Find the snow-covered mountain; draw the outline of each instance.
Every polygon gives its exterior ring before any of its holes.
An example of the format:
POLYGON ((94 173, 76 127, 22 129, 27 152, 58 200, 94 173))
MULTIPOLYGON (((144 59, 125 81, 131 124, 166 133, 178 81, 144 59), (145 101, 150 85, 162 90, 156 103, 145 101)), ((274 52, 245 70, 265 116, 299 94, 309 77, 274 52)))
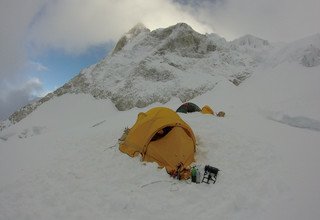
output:
POLYGON ((88 93, 99 99, 111 99, 118 110, 127 110, 136 107, 144 107, 156 102, 166 103, 173 97, 178 97, 183 103, 212 89, 221 81, 230 81, 237 86, 244 80, 251 76, 256 69, 261 66, 275 66, 286 61, 298 62, 307 67, 315 66, 320 64, 320 38, 319 34, 288 44, 276 47, 267 41, 250 35, 246 35, 233 41, 229 42, 215 34, 201 34, 194 31, 191 27, 184 23, 179 23, 170 27, 151 31, 141 24, 135 26, 119 40, 112 52, 102 61, 83 70, 75 77, 60 88, 37 102, 26 106, 16 112, 9 118, 12 123, 18 122, 40 105, 55 96, 60 96, 66 93, 88 93))
POLYGON ((180 24, 167 28, 150 31, 140 24, 122 37, 111 54, 99 63, 84 70, 70 82, 32 106, 26 107, 11 117, 16 123, 0 131, 0 219, 196 219, 319 219, 320 191, 319 187, 320 129, 320 67, 319 62, 320 34, 314 35, 294 42, 279 45, 248 35, 228 43, 216 34, 201 35, 195 32, 186 24, 180 24), (176 110, 184 100, 190 100, 201 107, 206 104, 212 107, 216 112, 222 110, 227 113, 224 118, 198 113, 178 115, 193 128, 197 140, 196 163, 202 171, 206 164, 218 167, 221 171, 215 184, 193 184, 189 181, 178 181, 152 163, 143 163, 137 158, 131 158, 119 151, 117 141, 125 127, 132 127, 139 112, 144 112, 155 106, 165 106, 176 110))
POLYGON ((88 93, 100 99, 110 98, 119 110, 126 110, 135 107, 144 107, 155 102, 167 103, 172 97, 177 97, 183 102, 189 100, 210 90, 219 82, 228 80, 238 85, 252 74, 254 70, 264 58, 266 51, 272 48, 268 42, 249 35, 243 37, 232 42, 229 42, 215 34, 202 35, 196 32, 186 24, 180 23, 170 27, 151 31, 141 24, 135 26, 119 40, 111 54, 102 61, 83 70, 77 76, 53 93, 48 95, 38 102, 23 108, 10 117, 11 122, 18 122, 38 106, 55 96, 59 96, 68 93, 88 93))

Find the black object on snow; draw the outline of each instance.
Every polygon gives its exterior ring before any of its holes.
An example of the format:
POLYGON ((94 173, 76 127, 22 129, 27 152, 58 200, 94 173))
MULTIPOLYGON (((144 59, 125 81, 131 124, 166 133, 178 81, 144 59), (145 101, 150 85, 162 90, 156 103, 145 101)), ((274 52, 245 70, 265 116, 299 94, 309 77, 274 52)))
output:
POLYGON ((204 169, 205 172, 203 177, 202 182, 204 182, 208 184, 209 184, 210 180, 214 181, 213 182, 213 185, 216 181, 216 180, 218 173, 220 170, 217 168, 207 165, 206 165, 204 169))
POLYGON ((196 104, 189 102, 187 102, 183 104, 175 111, 177 112, 186 113, 193 112, 197 112, 201 111, 200 106, 199 108, 196 104))

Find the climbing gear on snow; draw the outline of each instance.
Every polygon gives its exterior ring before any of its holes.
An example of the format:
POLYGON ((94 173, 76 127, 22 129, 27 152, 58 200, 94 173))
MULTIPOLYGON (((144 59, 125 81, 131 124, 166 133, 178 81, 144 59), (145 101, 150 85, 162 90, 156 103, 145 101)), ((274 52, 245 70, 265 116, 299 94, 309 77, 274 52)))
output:
POLYGON ((213 182, 213 185, 216 181, 216 180, 218 173, 220 170, 217 168, 207 165, 206 165, 204 169, 205 172, 203 177, 202 182, 204 182, 208 184, 209 184, 210 180, 214 181, 213 182))

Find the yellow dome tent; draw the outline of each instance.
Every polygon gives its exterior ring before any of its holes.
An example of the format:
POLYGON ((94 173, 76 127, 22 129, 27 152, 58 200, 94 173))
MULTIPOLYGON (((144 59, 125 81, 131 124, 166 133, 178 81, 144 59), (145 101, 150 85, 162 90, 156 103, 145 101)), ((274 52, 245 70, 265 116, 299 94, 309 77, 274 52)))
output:
POLYGON ((195 145, 196 143, 194 133, 188 124, 182 120, 176 112, 168 108, 162 107, 155 107, 144 113, 139 113, 136 122, 129 131, 125 139, 119 145, 120 151, 127 154, 132 157, 140 154, 143 161, 153 162, 157 162, 160 167, 165 167, 168 173, 172 174, 179 168, 180 171, 188 168, 189 165, 194 161, 195 145))
POLYGON ((206 105, 202 108, 201 112, 204 114, 213 114, 214 116, 214 111, 212 110, 210 106, 206 105))

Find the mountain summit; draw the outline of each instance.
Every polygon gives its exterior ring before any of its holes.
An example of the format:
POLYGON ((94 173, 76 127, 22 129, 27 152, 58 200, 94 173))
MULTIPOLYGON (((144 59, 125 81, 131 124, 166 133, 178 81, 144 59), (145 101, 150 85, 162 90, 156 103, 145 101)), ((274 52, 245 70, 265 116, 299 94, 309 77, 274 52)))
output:
POLYGON ((142 32, 150 32, 150 30, 145 27, 142 23, 139 23, 131 29, 123 36, 120 39, 113 50, 112 55, 113 55, 119 51, 129 42, 130 42, 130 39, 135 37, 141 33, 142 32))
MULTIPOLYGON (((135 26, 122 36, 111 53, 100 62, 85 69, 63 86, 37 102, 23 108, 12 115, 9 120, 14 123, 19 121, 31 112, 38 106, 55 96, 60 96, 66 93, 87 93, 99 99, 110 99, 119 110, 126 110, 136 107, 144 107, 156 102, 166 103, 173 97, 177 97, 183 102, 187 101, 210 90, 223 81, 237 86, 244 80, 251 76, 255 69, 267 61, 275 62, 267 56, 275 49, 268 41, 249 35, 245 36, 230 42, 215 34, 201 34, 195 31, 188 25, 182 22, 166 28, 162 28, 151 31, 140 23, 135 26)), ((317 48, 308 48, 306 58, 301 57, 305 66, 317 64, 313 57, 319 54, 317 48)))

